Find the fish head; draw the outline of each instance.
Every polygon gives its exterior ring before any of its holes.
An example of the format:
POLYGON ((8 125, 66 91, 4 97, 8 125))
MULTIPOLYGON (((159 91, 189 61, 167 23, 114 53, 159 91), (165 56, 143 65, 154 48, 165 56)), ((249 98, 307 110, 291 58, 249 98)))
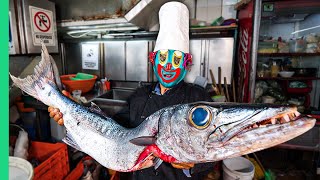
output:
POLYGON ((261 104, 239 104, 229 103, 221 104, 220 103, 197 103, 180 105, 162 114, 159 121, 159 131, 156 143, 163 152, 171 155, 180 162, 192 162, 196 163, 203 162, 211 162, 247 154, 274 146, 287 141, 302 134, 312 128, 315 124, 315 119, 301 116, 296 107, 292 106, 285 106, 261 104))

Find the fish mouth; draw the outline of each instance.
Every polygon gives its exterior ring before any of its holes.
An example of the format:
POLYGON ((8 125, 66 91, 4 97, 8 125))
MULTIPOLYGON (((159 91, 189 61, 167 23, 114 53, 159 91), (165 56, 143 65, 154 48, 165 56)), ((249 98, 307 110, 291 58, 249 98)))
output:
POLYGON ((272 126, 275 126, 283 124, 292 122, 300 119, 304 117, 298 111, 292 110, 289 112, 277 115, 274 116, 248 125, 240 130, 236 135, 239 135, 247 132, 253 130, 260 128, 264 128, 272 126))
MULTIPOLYGON (((226 143, 228 141, 232 141, 232 138, 245 134, 249 135, 254 134, 261 137, 267 134, 271 131, 278 128, 279 132, 283 130, 280 128, 287 127, 290 131, 292 130, 290 126, 297 121, 301 121, 300 125, 303 126, 302 124, 308 124, 307 120, 312 119, 303 115, 302 115, 297 111, 297 107, 293 106, 266 105, 265 104, 263 108, 259 107, 262 104, 257 104, 255 105, 248 105, 243 109, 244 113, 246 108, 251 109, 256 109, 253 111, 251 111, 251 115, 249 115, 243 119, 238 119, 238 120, 228 124, 229 123, 225 124, 227 129, 227 130, 221 130, 222 136, 220 140, 222 143, 226 143)), ((228 114, 227 112, 224 114, 228 114)))

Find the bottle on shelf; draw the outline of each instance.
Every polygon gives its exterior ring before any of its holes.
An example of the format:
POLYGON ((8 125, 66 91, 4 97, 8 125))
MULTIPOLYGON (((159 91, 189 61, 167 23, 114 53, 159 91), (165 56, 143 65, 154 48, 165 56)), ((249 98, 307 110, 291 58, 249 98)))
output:
POLYGON ((280 70, 279 66, 277 65, 276 61, 274 61, 271 67, 271 77, 277 77, 280 70))

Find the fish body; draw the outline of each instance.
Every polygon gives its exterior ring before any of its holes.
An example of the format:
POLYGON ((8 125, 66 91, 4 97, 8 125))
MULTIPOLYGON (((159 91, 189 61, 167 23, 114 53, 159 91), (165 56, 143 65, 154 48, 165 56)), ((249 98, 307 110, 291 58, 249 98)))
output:
POLYGON ((30 95, 41 101, 45 104, 60 109, 64 116, 64 124, 67 130, 66 136, 63 141, 75 148, 88 154, 105 167, 118 171, 133 171, 152 166, 154 164, 143 164, 152 155, 159 157, 162 161, 180 163, 186 162, 193 163, 212 162, 232 157, 239 156, 271 147, 289 140, 311 129, 315 123, 315 119, 300 116, 295 107, 287 106, 276 106, 261 104, 256 105, 236 104, 220 104, 205 102, 200 102, 188 104, 180 104, 162 109, 149 116, 144 122, 137 127, 130 129, 122 127, 113 120, 76 103, 60 93, 55 84, 50 63, 50 56, 43 44, 42 49, 42 59, 35 69, 35 73, 23 79, 17 78, 10 75, 15 85, 30 95))

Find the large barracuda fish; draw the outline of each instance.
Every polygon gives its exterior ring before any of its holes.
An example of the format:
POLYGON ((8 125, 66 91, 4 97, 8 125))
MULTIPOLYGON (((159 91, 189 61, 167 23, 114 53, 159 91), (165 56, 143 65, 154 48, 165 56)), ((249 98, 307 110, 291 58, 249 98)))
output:
POLYGON ((64 124, 67 130, 66 136, 63 141, 73 147, 88 154, 105 167, 118 171, 134 171, 151 166, 155 164, 145 164, 148 158, 155 156, 161 160, 172 163, 195 163, 212 162, 243 155, 271 147, 287 141, 300 135, 312 128, 315 124, 315 119, 301 116, 293 106, 276 106, 261 104, 250 105, 246 104, 218 104, 206 102, 200 102, 188 104, 180 104, 162 109, 149 116, 142 124, 135 128, 129 129, 122 127, 113 120, 74 102, 62 94, 55 85, 49 55, 45 46, 42 45, 42 59, 35 69, 34 74, 22 79, 10 75, 15 85, 25 92, 49 106, 59 108, 64 115, 64 124))

